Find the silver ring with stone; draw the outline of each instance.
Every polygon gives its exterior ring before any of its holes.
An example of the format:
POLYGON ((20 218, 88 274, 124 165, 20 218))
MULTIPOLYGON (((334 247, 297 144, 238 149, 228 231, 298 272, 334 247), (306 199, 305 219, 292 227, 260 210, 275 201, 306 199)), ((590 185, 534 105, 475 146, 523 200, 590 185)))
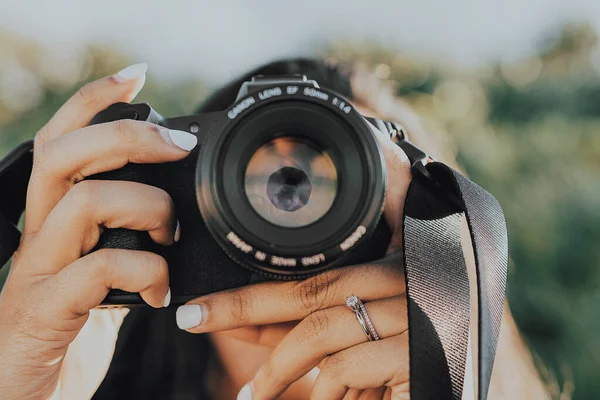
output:
POLYGON ((353 295, 349 295, 346 299, 346 304, 351 310, 355 312, 356 317, 367 337, 369 341, 375 341, 380 339, 376 331, 368 314, 365 306, 358 296, 353 295))

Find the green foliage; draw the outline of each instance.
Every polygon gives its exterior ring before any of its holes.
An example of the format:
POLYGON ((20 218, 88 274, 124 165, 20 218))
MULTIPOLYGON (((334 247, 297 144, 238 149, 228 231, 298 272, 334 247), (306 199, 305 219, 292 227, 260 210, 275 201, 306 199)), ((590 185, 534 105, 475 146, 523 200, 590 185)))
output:
MULTIPOLYGON (((393 49, 368 43, 345 43, 336 45, 326 54, 340 60, 361 60, 381 78, 393 84, 397 93, 413 104, 430 132, 439 137, 452 137, 456 142, 459 160, 472 178, 497 196, 505 210, 509 227, 511 263, 509 274, 508 298, 516 320, 531 348, 556 375, 560 383, 572 379, 575 386, 574 399, 596 399, 600 391, 600 381, 596 376, 600 368, 600 320, 597 309, 600 304, 600 89, 600 77, 591 60, 597 49, 595 32, 585 25, 569 25, 547 40, 538 54, 524 60, 508 62, 472 71, 406 56, 393 49)), ((91 47, 84 57, 79 81, 60 86, 41 73, 30 53, 44 50, 12 38, 4 39, 12 44, 12 57, 40 81, 42 92, 38 102, 20 111, 10 111, 0 96, 0 157, 22 140, 31 138, 81 82, 116 71, 126 63, 121 56, 99 47, 91 47)), ((160 77, 151 76, 140 98, 151 103, 168 116, 190 112, 206 93, 205 87, 195 82, 185 82, 176 86, 159 86, 160 77)), ((0 63, 0 79, 4 73, 0 63)))

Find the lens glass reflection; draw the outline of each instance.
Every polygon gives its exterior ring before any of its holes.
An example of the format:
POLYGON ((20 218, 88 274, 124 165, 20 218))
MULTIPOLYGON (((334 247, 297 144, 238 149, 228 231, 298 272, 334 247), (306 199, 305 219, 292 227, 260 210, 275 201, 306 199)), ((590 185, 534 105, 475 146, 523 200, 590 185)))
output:
POLYGON ((249 161, 245 175, 245 191, 251 205, 260 216, 273 224, 284 227, 301 227, 311 224, 324 216, 331 207, 335 199, 338 184, 336 168, 330 156, 314 143, 304 138, 286 136, 277 138, 260 147, 249 161))

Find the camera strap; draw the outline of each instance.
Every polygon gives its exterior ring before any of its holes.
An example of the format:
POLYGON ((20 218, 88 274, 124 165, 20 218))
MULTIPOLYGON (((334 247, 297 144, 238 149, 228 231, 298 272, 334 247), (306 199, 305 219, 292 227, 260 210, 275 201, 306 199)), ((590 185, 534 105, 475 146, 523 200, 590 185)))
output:
POLYGON ((392 122, 368 118, 369 122, 390 135, 391 139, 405 151, 412 165, 412 178, 405 201, 403 220, 403 244, 409 320, 410 390, 411 400, 432 399, 449 399, 458 400, 462 398, 466 374, 471 314, 470 286, 461 233, 464 217, 467 223, 473 248, 477 286, 477 363, 474 369, 477 382, 476 399, 487 399, 504 306, 508 259, 508 242, 505 218, 499 203, 490 193, 443 163, 432 161, 429 156, 409 141, 403 127, 392 122))
MULTIPOLYGON (((406 197, 403 221, 403 242, 408 301, 411 399, 461 399, 467 363, 470 322, 470 286, 461 238, 461 227, 464 216, 469 227, 476 265, 478 306, 477 365, 478 399, 486 399, 490 381, 504 305, 508 254, 508 240, 503 212, 497 200, 482 188, 442 163, 430 161, 426 155, 407 140, 396 125, 378 120, 368 120, 391 135, 393 140, 406 152, 413 166, 413 177, 406 197)), ((27 187, 32 168, 32 153, 33 143, 29 141, 22 144, 0 161, 0 185, 2 192, 0 199, 0 267, 8 261, 19 245, 20 235, 17 225, 25 206, 27 187)))
POLYGON ((489 386, 504 307, 508 254, 508 240, 503 212, 497 200, 482 188, 442 163, 433 162, 426 165, 427 174, 415 172, 407 194, 404 212, 403 231, 409 319, 411 399, 461 399, 466 369, 470 318, 470 287, 461 236, 463 215, 467 221, 474 251, 477 281, 478 355, 477 371, 479 399, 486 399, 489 386))
POLYGON ((21 233, 17 226, 25 207, 27 189, 32 169, 33 161, 33 141, 28 141, 19 145, 0 161, 0 188, 2 188, 0 193, 0 269, 7 263, 20 243, 21 233))

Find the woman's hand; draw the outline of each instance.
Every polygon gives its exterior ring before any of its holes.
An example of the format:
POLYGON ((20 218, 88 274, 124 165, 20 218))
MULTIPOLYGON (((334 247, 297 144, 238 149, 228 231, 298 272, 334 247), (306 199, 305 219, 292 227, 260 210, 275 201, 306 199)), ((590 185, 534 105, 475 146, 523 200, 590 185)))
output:
POLYGON ((260 367, 251 382, 240 391, 239 399, 275 399, 292 384, 314 368, 319 366, 320 372, 312 388, 311 399, 341 399, 348 394, 350 398, 408 398, 409 367, 408 346, 408 325, 404 275, 401 254, 393 252, 401 247, 401 221, 403 205, 410 178, 409 163, 404 153, 380 132, 373 128, 382 146, 388 169, 388 187, 384 215, 394 234, 387 257, 374 263, 331 270, 303 281, 293 282, 267 282, 213 294, 196 299, 178 309, 177 319, 180 328, 196 333, 228 331, 228 335, 247 342, 275 346, 268 361, 260 367), (346 296, 357 295, 364 303, 380 340, 369 342, 354 312, 345 305, 346 296))
POLYGON ((279 341, 268 361, 259 370, 252 382, 252 396, 243 399, 274 399, 286 390, 288 386, 319 365, 320 373, 314 385, 311 399, 342 399, 349 389, 376 389, 388 386, 399 392, 408 391, 408 360, 407 311, 404 279, 400 255, 394 253, 378 263, 335 269, 300 282, 267 282, 206 296, 195 300, 178 310, 178 324, 193 333, 223 331, 248 326, 262 327, 254 332, 235 332, 236 337, 267 345, 279 341), (356 294, 364 303, 380 340, 369 342, 353 311, 345 305, 346 296, 356 294), (301 320, 282 338, 278 323, 301 320))
MULTIPOLYGON (((126 120, 91 126, 86 126, 95 114, 116 102, 131 102, 145 81, 146 65, 140 64, 125 69, 116 75, 88 84, 78 91, 35 136, 34 163, 27 196, 25 226, 20 247, 14 255, 10 273, 0 297, 0 399, 47 398, 54 392, 58 381, 63 379, 61 368, 68 346, 76 337, 88 319, 90 310, 99 305, 112 287, 138 293, 153 307, 165 307, 170 300, 167 264, 162 257, 149 252, 105 249, 90 253, 97 243, 103 228, 125 228, 149 232, 151 238, 161 245, 171 245, 178 236, 172 201, 167 193, 157 188, 133 182, 83 180, 88 176, 122 167, 128 163, 155 163, 179 160, 187 156, 196 143, 196 137, 184 132, 170 131, 149 123, 126 120)), ((80 398, 91 396, 106 372, 111 356, 109 352, 86 362, 102 366, 92 370, 100 375, 92 378, 78 376, 80 385, 94 381, 96 386, 75 397, 80 398)), ((118 330, 121 321, 113 321, 112 329, 118 330)), ((111 351, 117 335, 104 335, 113 341, 111 351)))

